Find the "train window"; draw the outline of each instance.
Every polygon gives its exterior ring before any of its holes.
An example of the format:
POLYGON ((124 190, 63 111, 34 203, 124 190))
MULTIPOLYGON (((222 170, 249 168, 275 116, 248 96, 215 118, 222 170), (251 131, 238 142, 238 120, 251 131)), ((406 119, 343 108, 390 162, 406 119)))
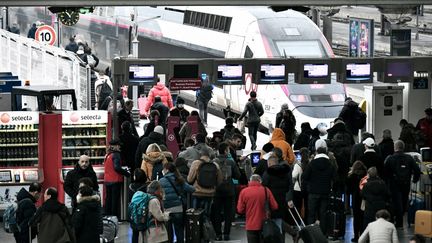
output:
POLYGON ((332 100, 330 95, 310 95, 311 101, 314 102, 331 102, 332 100))
POLYGON ((215 15, 210 15, 209 22, 208 20, 208 25, 207 27, 211 29, 214 29, 215 21, 215 15))
POLYGON ((276 41, 276 45, 279 51, 280 56, 293 57, 314 57, 314 58, 318 57, 320 58, 325 57, 324 53, 320 45, 319 41, 314 40, 310 40, 308 41, 276 41))
POLYGON ((253 58, 253 54, 254 55, 252 51, 249 46, 246 46, 244 57, 245 58, 253 58))
POLYGON ((221 18, 221 16, 216 16, 215 22, 214 29, 219 29, 221 18))

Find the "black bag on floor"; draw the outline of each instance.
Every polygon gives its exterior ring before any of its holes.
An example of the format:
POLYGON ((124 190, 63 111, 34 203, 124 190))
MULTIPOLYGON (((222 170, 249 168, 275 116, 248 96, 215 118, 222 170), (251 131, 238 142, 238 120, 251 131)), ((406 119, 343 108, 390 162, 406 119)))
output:
POLYGON ((201 243, 202 226, 203 222, 204 214, 204 210, 200 209, 195 209, 191 208, 186 211, 186 220, 185 225, 186 237, 186 241, 184 242, 193 243, 201 243))
POLYGON ((102 218, 103 222, 103 233, 101 236, 102 242, 110 243, 114 243, 114 241, 117 236, 119 226, 118 225, 118 220, 116 216, 105 216, 102 218))
POLYGON ((329 236, 332 240, 336 240, 340 238, 344 238, 345 234, 346 224, 346 218, 344 210, 345 207, 343 202, 341 198, 336 196, 332 195, 329 200, 329 205, 325 216, 326 218, 327 225, 326 230, 327 236, 329 236))
POLYGON ((300 215, 297 210, 295 206, 294 209, 296 213, 297 219, 292 212, 292 209, 288 209, 291 215, 299 230, 300 239, 302 239, 304 243, 327 243, 328 241, 327 239, 321 230, 321 229, 318 224, 314 224, 306 226, 300 215), (299 219, 300 223, 298 222, 297 218, 299 219))
MULTIPOLYGON (((264 221, 262 227, 262 234, 263 242, 266 243, 283 243, 282 235, 280 229, 275 222, 268 217, 264 221)), ((267 187, 264 187, 265 193, 265 203, 264 208, 268 215, 270 215, 270 211, 271 211, 267 194, 267 187)))

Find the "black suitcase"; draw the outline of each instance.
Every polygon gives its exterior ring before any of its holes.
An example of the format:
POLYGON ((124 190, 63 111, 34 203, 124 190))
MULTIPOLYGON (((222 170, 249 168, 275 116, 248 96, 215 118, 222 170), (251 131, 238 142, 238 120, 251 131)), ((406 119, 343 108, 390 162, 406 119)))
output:
POLYGON ((306 226, 300 215, 297 210, 294 206, 294 210, 296 213, 297 219, 294 215, 291 210, 291 209, 288 210, 290 213, 293 219, 299 230, 299 234, 301 240, 302 239, 304 243, 327 243, 328 241, 318 224, 314 224, 306 226), (297 218, 299 219, 300 223, 298 222, 297 218))
POLYGON ((331 195, 329 202, 328 210, 327 211, 325 216, 326 218, 326 222, 327 226, 326 229, 326 233, 329 238, 333 240, 337 240, 341 237, 343 239, 345 235, 346 223, 346 218, 344 210, 344 203, 340 197, 332 196, 331 195))
POLYGON ((191 208, 186 211, 186 220, 185 225, 186 237, 186 241, 184 242, 193 243, 201 243, 202 241, 201 234, 202 236, 202 228, 204 216, 204 210, 200 209, 195 209, 191 208))

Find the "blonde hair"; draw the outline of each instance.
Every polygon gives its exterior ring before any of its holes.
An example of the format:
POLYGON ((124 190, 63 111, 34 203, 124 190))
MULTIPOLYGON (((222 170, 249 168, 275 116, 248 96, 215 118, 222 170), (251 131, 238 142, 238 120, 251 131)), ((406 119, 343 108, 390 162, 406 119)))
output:
POLYGON ((158 144, 154 143, 152 144, 151 144, 147 147, 146 154, 150 153, 151 152, 162 152, 162 151, 158 144))

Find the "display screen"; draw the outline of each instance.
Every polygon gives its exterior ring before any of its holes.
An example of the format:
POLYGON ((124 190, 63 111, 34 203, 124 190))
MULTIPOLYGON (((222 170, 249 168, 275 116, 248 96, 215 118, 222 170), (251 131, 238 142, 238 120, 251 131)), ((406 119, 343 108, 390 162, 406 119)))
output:
POLYGON ((300 151, 296 150, 297 151, 294 151, 295 156, 297 161, 301 161, 302 157, 300 151))
POLYGON ((264 83, 268 82, 272 83, 277 82, 285 82, 286 78, 285 69, 285 65, 283 64, 262 64, 260 68, 260 80, 264 83))
POLYGON ((259 152, 254 152, 250 154, 251 158, 251 163, 253 167, 256 167, 258 164, 260 160, 261 153, 259 152))
POLYGON ((243 66, 239 64, 225 64, 223 65, 218 65, 218 70, 217 75, 218 73, 217 80, 219 82, 224 82, 231 83, 235 82, 235 83, 239 82, 243 83, 243 66))
POLYGON ((197 64, 190 64, 178 65, 178 64, 173 66, 174 71, 173 76, 175 78, 199 78, 199 73, 198 75, 199 69, 199 65, 197 64))
POLYGON ((11 171, 0 171, 0 182, 11 182, 12 180, 12 176, 11 171))
POLYGON ((350 81, 355 81, 370 80, 371 78, 371 67, 370 63, 351 63, 346 65, 346 79, 350 81))
POLYGON ((304 67, 304 78, 327 78, 329 74, 329 71, 328 64, 305 64, 304 67))
POLYGON ((428 89, 428 77, 415 77, 413 81, 413 89, 428 89))
POLYGON ((137 84, 144 83, 149 83, 154 82, 155 76, 155 74, 154 65, 132 65, 130 66, 129 67, 129 83, 139 83, 137 84))
POLYGON ((386 76, 389 77, 397 78, 402 77, 413 77, 412 64, 408 62, 390 62, 386 64, 386 76))

